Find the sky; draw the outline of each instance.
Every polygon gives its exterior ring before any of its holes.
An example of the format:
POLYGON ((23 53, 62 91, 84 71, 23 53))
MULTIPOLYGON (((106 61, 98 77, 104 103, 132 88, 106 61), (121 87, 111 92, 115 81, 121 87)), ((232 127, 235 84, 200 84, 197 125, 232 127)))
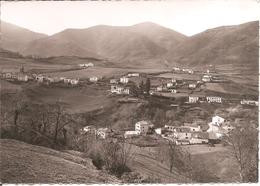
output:
POLYGON ((57 33, 68 28, 86 28, 100 24, 116 26, 128 26, 144 22, 153 22, 181 33, 190 36, 211 28, 228 25, 234 25, 252 21, 259 20, 260 16, 260 0, 167 0, 163 1, 114 1, 110 2, 96 1, 61 1, 55 2, 51 1, 13 2, 1 2, 1 20, 23 27, 36 32, 44 33, 50 35, 57 33))

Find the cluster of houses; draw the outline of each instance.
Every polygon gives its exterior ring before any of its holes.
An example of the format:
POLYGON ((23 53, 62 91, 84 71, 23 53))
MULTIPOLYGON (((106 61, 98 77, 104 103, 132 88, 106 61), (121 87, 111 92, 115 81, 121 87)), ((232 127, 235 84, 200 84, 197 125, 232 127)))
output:
POLYGON ((128 85, 129 81, 131 77, 138 77, 141 75, 138 73, 130 73, 126 76, 121 77, 118 79, 110 79, 111 89, 111 93, 121 95, 129 95, 130 93, 130 87, 128 85))
POLYGON ((190 95, 188 98, 188 103, 206 103, 204 102, 211 103, 222 103, 222 97, 216 96, 211 96, 195 95, 190 95))
MULTIPOLYGON (((230 124, 230 122, 219 116, 213 116, 211 122, 208 123, 208 125, 202 124, 199 122, 190 123, 186 123, 182 126, 166 125, 160 128, 155 128, 153 124, 149 121, 142 120, 136 123, 134 130, 124 131, 123 137, 127 139, 132 138, 137 138, 144 135, 148 135, 155 134, 160 136, 164 139, 169 140, 173 142, 177 145, 205 144, 212 143, 217 143, 221 141, 225 135, 229 135, 227 134, 235 128, 230 124)), ((91 125, 92 126, 86 126, 81 129, 81 134, 94 134, 97 138, 102 139, 112 138, 119 134, 111 129, 107 128, 98 128, 97 130, 95 126, 91 125)))
POLYGON ((15 81, 26 82, 30 80, 30 76, 27 75, 27 74, 19 72, 18 73, 16 72, 4 72, 6 73, 1 73, 1 78, 9 81, 15 81))
POLYGON ((184 88, 188 89, 193 90, 199 87, 203 83, 200 81, 188 81, 186 82, 182 80, 170 79, 172 80, 165 82, 167 83, 163 83, 155 88, 152 92, 152 95, 155 92, 169 92, 175 94, 179 92, 178 89, 181 88, 183 89, 184 88))
POLYGON ((160 128, 154 128, 154 126, 151 122, 145 121, 140 121, 135 124, 135 130, 129 131, 125 131, 124 137, 127 138, 137 137, 141 135, 153 134, 154 133, 161 136, 163 138, 174 142, 178 145, 201 144, 214 143, 222 139, 224 135, 228 135, 229 132, 235 128, 229 124, 231 123, 219 116, 214 116, 211 121, 206 127, 202 125, 196 123, 186 123, 182 126, 165 125, 164 127, 160 128))
POLYGON ((44 83, 48 84, 53 83, 59 83, 61 82, 67 84, 73 85, 77 85, 79 82, 79 78, 74 78, 58 77, 50 77, 45 75, 39 74, 32 74, 33 79, 38 82, 40 83, 44 83))
POLYGON ((92 67, 95 65, 92 63, 88 63, 84 64, 79 64, 77 65, 81 68, 85 68, 92 67))
POLYGON ((177 67, 173 67, 173 72, 176 73, 185 73, 192 74, 195 72, 191 69, 177 67))
POLYGON ((248 105, 255 106, 259 106, 259 102, 258 101, 250 100, 246 100, 244 99, 240 101, 241 105, 248 105))

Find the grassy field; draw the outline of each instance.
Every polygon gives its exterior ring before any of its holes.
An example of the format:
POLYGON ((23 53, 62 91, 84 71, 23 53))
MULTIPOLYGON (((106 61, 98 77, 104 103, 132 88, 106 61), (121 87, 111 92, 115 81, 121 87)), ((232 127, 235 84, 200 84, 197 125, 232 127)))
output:
POLYGON ((67 106, 68 111, 76 113, 79 112, 86 112, 102 108, 113 103, 114 100, 108 97, 108 87, 97 86, 93 84, 94 85, 90 85, 82 87, 72 87, 74 88, 66 87, 49 87, 38 85, 34 85, 27 88, 26 89, 26 94, 33 100, 37 102, 46 103, 53 103, 57 101, 64 102, 67 106))
POLYGON ((175 168, 172 173, 169 171, 169 167, 162 163, 157 160, 153 155, 156 147, 139 147, 134 145, 133 144, 132 149, 133 150, 135 155, 131 163, 129 164, 132 169, 141 174, 155 179, 159 179, 162 181, 159 183, 186 183, 190 181, 189 179, 182 175, 181 176, 175 168))
POLYGON ((99 171, 95 168, 90 159, 84 159, 75 153, 61 152, 53 150, 48 148, 37 146, 31 145, 21 142, 15 140, 1 139, 1 182, 4 183, 73 183, 117 183, 121 183, 118 179, 112 176, 99 171))
POLYGON ((190 145, 188 146, 183 146, 183 148, 187 150, 191 153, 193 161, 198 164, 205 165, 204 169, 211 173, 217 177, 218 177, 221 182, 235 182, 239 181, 238 165, 237 164, 233 156, 229 147, 224 147, 221 145, 217 145, 214 147, 210 147, 206 145, 190 145))

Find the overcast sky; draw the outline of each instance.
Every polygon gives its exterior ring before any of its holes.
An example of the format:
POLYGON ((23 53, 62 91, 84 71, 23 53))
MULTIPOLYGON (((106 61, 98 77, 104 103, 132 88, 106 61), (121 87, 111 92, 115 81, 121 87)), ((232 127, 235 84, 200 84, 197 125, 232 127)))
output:
POLYGON ((69 1, 51 2, 1 2, 1 19, 7 22, 12 23, 36 32, 44 33, 50 35, 61 31, 67 28, 85 28, 100 24, 119 26, 127 26, 147 21, 156 23, 174 30, 189 36, 203 31, 207 29, 225 25, 233 25, 251 21, 258 20, 260 16, 260 0, 173 0, 171 1, 159 1, 111 2, 97 2, 85 1, 73 2, 69 1))

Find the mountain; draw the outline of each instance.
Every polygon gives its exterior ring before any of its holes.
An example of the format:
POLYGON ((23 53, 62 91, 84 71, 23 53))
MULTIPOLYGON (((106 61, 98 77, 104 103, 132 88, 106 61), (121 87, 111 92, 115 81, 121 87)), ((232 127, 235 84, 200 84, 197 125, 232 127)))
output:
POLYGON ((68 151, 62 152, 51 149, 44 147, 32 145, 19 141, 8 139, 0 139, 1 149, 1 159, 0 163, 1 167, 1 183, 48 183, 46 184, 54 183, 85 183, 83 184, 92 183, 121 183, 117 178, 106 173, 98 170, 95 167, 92 163, 91 159, 86 158, 82 158, 80 152, 72 151, 68 151))
POLYGON ((29 43, 32 41, 42 38, 47 37, 47 35, 42 34, 30 31, 30 30, 23 28, 17 26, 0 20, 1 22, 1 48, 2 48, 15 52, 21 52, 27 45, 29 43))
POLYGON ((65 56, 72 56, 105 59, 123 67, 138 67, 142 68, 147 67, 158 68, 167 67, 175 65, 192 66, 219 65, 228 65, 228 64, 240 66, 247 65, 254 69, 258 69, 259 22, 255 21, 239 25, 217 27, 219 28, 210 29, 190 37, 188 37, 172 30, 150 22, 146 22, 130 26, 112 26, 100 25, 84 29, 67 29, 51 36, 40 35, 4 22, 2 26, 5 31, 3 35, 3 48, 21 52, 24 55, 36 55, 42 57, 65 56))
POLYGON ((182 65, 191 66, 203 66, 211 64, 214 65, 228 65, 226 64, 239 65, 250 66, 254 68, 258 67, 259 51, 259 22, 255 21, 239 25, 231 26, 224 26, 208 30, 190 37, 177 46, 179 47, 172 50, 167 54, 167 58, 173 63, 177 63, 182 65))
POLYGON ((187 37, 187 36, 172 30, 159 25, 151 22, 146 22, 138 24, 132 26, 131 29, 134 32, 136 32, 146 36, 155 43, 159 46, 160 46, 168 50, 171 50, 178 46, 178 44, 184 41, 187 37))
POLYGON ((52 56, 69 55, 76 55, 82 57, 101 57, 115 60, 136 59, 143 59, 157 57, 162 55, 168 51, 166 49, 158 45, 150 39, 144 35, 134 31, 132 27, 119 27, 113 26, 100 25, 92 27, 85 29, 68 29, 47 38, 40 39, 35 41, 31 42, 28 46, 23 52, 24 56, 25 55, 33 54, 46 57, 52 56))

